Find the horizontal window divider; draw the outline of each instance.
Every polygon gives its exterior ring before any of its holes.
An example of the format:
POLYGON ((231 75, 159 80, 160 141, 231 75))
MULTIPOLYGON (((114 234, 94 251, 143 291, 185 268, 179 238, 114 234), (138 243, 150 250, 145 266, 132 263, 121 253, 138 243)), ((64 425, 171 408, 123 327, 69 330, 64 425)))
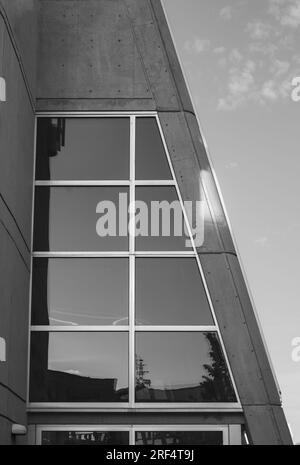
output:
POLYGON ((36 117, 53 117, 57 118, 64 117, 87 117, 85 118, 92 117, 122 117, 137 116, 142 117, 157 116, 157 111, 141 111, 109 112, 89 111, 83 112, 75 111, 77 112, 63 111, 45 111, 43 112, 41 111, 36 113, 36 117))
POLYGON ((126 252, 33 252, 33 258, 91 258, 112 257, 121 257, 119 258, 125 257, 129 257, 130 253, 125 251, 126 252))
POLYGON ((79 431, 95 432, 105 432, 124 431, 128 432, 131 430, 131 426, 117 425, 110 425, 104 426, 106 425, 88 424, 80 424, 54 425, 38 425, 37 428, 43 431, 76 431, 81 430, 79 431))
POLYGON ((129 326, 119 326, 115 325, 99 326, 84 325, 60 326, 38 325, 31 325, 31 331, 36 332, 129 332, 129 326))
POLYGON ((213 332, 217 331, 217 326, 208 326, 198 325, 190 326, 192 325, 184 326, 181 325, 179 326, 170 325, 166 326, 158 326, 152 325, 146 326, 139 325, 135 326, 135 331, 140 332, 147 332, 145 331, 152 332, 158 331, 161 332, 213 332))
MULTIPOLYGON (((111 331, 120 332, 129 332, 130 326, 123 326, 112 325, 100 326, 83 325, 61 326, 39 325, 31 325, 31 331, 40 332, 113 332, 111 331)), ((217 331, 217 326, 201 326, 197 325, 193 326, 190 325, 186 326, 156 326, 154 325, 144 326, 135 326, 133 331, 140 332, 213 332, 217 331)))
POLYGON ((112 186, 110 187, 119 186, 130 186, 131 182, 135 183, 136 187, 145 186, 176 186, 176 182, 172 180, 138 180, 134 181, 126 180, 36 180, 35 183, 36 186, 52 187, 59 186, 106 186, 112 186))
POLYGON ((135 183, 137 187, 144 186, 176 186, 176 182, 172 180, 135 180, 135 183))
POLYGON ((144 431, 155 431, 153 432, 160 431, 184 431, 191 432, 195 431, 199 432, 204 431, 223 431, 228 429, 228 425, 200 425, 194 424, 196 425, 190 424, 188 425, 184 424, 182 425, 177 423, 177 424, 160 425, 156 425, 152 423, 151 425, 133 425, 132 427, 135 432, 144 431))
POLYGON ((142 404, 134 403, 132 408, 129 403, 73 403, 58 403, 60 402, 52 403, 38 403, 32 402, 28 404, 28 411, 39 411, 43 412, 48 411, 50 412, 55 411, 84 411, 86 412, 105 411, 109 412, 114 411, 122 411, 131 412, 135 411, 140 412, 195 412, 195 410, 199 412, 229 412, 227 411, 236 412, 242 412, 242 406, 238 403, 157 403, 153 403, 151 404, 141 403, 142 404))
POLYGON ((58 186, 83 186, 81 187, 88 186, 112 186, 110 187, 119 186, 129 186, 131 181, 127 180, 105 180, 101 181, 93 180, 60 180, 54 181, 56 180, 41 181, 38 180, 34 182, 36 186, 53 187, 58 186))
POLYGON ((173 258, 188 257, 194 257, 195 259, 195 255, 194 251, 135 251, 135 256, 140 257, 147 257, 160 258, 169 257, 173 258))
POLYGON ((191 257, 195 258, 195 254, 192 250, 192 252, 180 251, 182 252, 174 251, 167 252, 161 251, 136 251, 132 252, 126 251, 114 251, 92 252, 75 252, 71 251, 69 252, 65 251, 47 252, 45 251, 39 252, 36 251, 32 253, 33 258, 68 258, 72 257, 77 258, 87 258, 110 257, 128 257, 132 255, 139 257, 143 257, 162 258, 167 257, 174 258, 187 257, 191 257))

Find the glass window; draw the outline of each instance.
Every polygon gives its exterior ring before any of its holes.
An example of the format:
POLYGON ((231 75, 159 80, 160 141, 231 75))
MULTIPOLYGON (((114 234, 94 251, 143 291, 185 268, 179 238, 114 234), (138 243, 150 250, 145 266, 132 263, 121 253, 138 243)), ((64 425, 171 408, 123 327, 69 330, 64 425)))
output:
POLYGON ((136 337, 136 402, 236 402, 236 398, 227 368, 226 363, 217 334, 212 332, 137 332, 136 337))
POLYGON ((128 250, 128 219, 123 217, 122 225, 119 220, 119 201, 128 205, 128 188, 104 187, 46 187, 36 187, 35 204, 34 251, 87 251, 128 250), (123 227, 124 235, 118 234, 123 227), (97 207, 102 200, 101 208, 97 207))
POLYGON ((36 179, 41 180, 114 180, 129 179, 130 130, 129 118, 43 118, 38 118, 37 129, 37 152, 36 179))
POLYGON ((102 332, 103 333, 84 332, 32 332, 31 337, 31 361, 30 398, 31 402, 128 402, 128 333, 102 332))
POLYGON ((156 118, 152 117, 136 118, 136 178, 139 180, 168 180, 172 178, 167 158, 157 123, 156 118))
POLYGON ((129 445, 129 432, 125 431, 85 431, 80 429, 77 431, 42 431, 42 445, 129 445))
POLYGON ((190 238, 185 236, 184 219, 182 210, 175 187, 159 186, 161 187, 136 187, 136 201, 143 201, 143 206, 137 204, 136 221, 137 228, 136 247, 138 251, 151 251, 190 250, 186 241, 190 238), (143 207, 145 203, 147 208, 143 207))
POLYGON ((33 263, 32 300, 32 325, 39 325, 69 326, 85 325, 128 325, 128 303, 129 285, 128 281, 129 269, 128 258, 34 258, 33 263))
POLYGON ((223 445, 223 435, 222 431, 140 431, 135 434, 136 445, 161 445, 165 446, 174 445, 223 445))
POLYGON ((212 325, 214 324, 196 259, 192 258, 136 258, 136 324, 141 325, 212 325))

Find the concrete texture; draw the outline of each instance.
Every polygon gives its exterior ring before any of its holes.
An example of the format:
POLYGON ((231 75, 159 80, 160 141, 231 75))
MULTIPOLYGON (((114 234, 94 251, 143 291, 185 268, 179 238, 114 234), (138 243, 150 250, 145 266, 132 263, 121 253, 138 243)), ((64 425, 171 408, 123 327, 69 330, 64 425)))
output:
POLYGON ((0 273, 0 336, 5 338, 7 347, 7 362, 0 362, 0 444, 11 444, 23 442, 11 436, 11 423, 27 424, 26 409, 27 357, 28 333, 28 317, 30 254, 32 195, 34 124, 34 108, 36 45, 36 23, 37 3, 30 1, 25 2, 11 0, 0 2, 0 75, 6 79, 7 93, 7 101, 0 104, 0 273))

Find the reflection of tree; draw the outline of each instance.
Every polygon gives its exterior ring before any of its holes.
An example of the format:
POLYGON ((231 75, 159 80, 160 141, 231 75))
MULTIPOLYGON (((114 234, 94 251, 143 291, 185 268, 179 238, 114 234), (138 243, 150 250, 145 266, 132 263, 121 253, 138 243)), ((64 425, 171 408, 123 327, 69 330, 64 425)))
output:
POLYGON ((218 402, 236 402, 236 399, 231 381, 227 366, 217 334, 210 332, 205 334, 206 338, 210 345, 209 355, 212 363, 203 365, 208 375, 203 376, 203 380, 200 384, 204 401, 211 402, 213 401, 218 402))
POLYGON ((150 387, 151 385, 151 380, 145 378, 145 375, 149 374, 149 370, 146 369, 146 365, 147 366, 142 357, 138 356, 136 356, 136 386, 137 388, 150 387))

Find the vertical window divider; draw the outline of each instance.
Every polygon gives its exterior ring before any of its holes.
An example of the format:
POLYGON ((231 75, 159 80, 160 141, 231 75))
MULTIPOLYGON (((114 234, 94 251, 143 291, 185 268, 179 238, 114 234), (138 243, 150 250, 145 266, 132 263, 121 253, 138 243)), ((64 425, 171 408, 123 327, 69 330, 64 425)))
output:
MULTIPOLYGON (((129 294, 130 298, 129 303, 129 403, 130 407, 134 407, 135 397, 135 330, 134 332, 135 324, 135 230, 129 230, 129 266, 130 270, 129 275, 129 294)), ((130 197, 129 202, 130 206, 129 221, 130 225, 135 228, 134 217, 135 219, 135 213, 134 209, 135 205, 135 161, 136 117, 134 116, 130 116, 130 197)))

